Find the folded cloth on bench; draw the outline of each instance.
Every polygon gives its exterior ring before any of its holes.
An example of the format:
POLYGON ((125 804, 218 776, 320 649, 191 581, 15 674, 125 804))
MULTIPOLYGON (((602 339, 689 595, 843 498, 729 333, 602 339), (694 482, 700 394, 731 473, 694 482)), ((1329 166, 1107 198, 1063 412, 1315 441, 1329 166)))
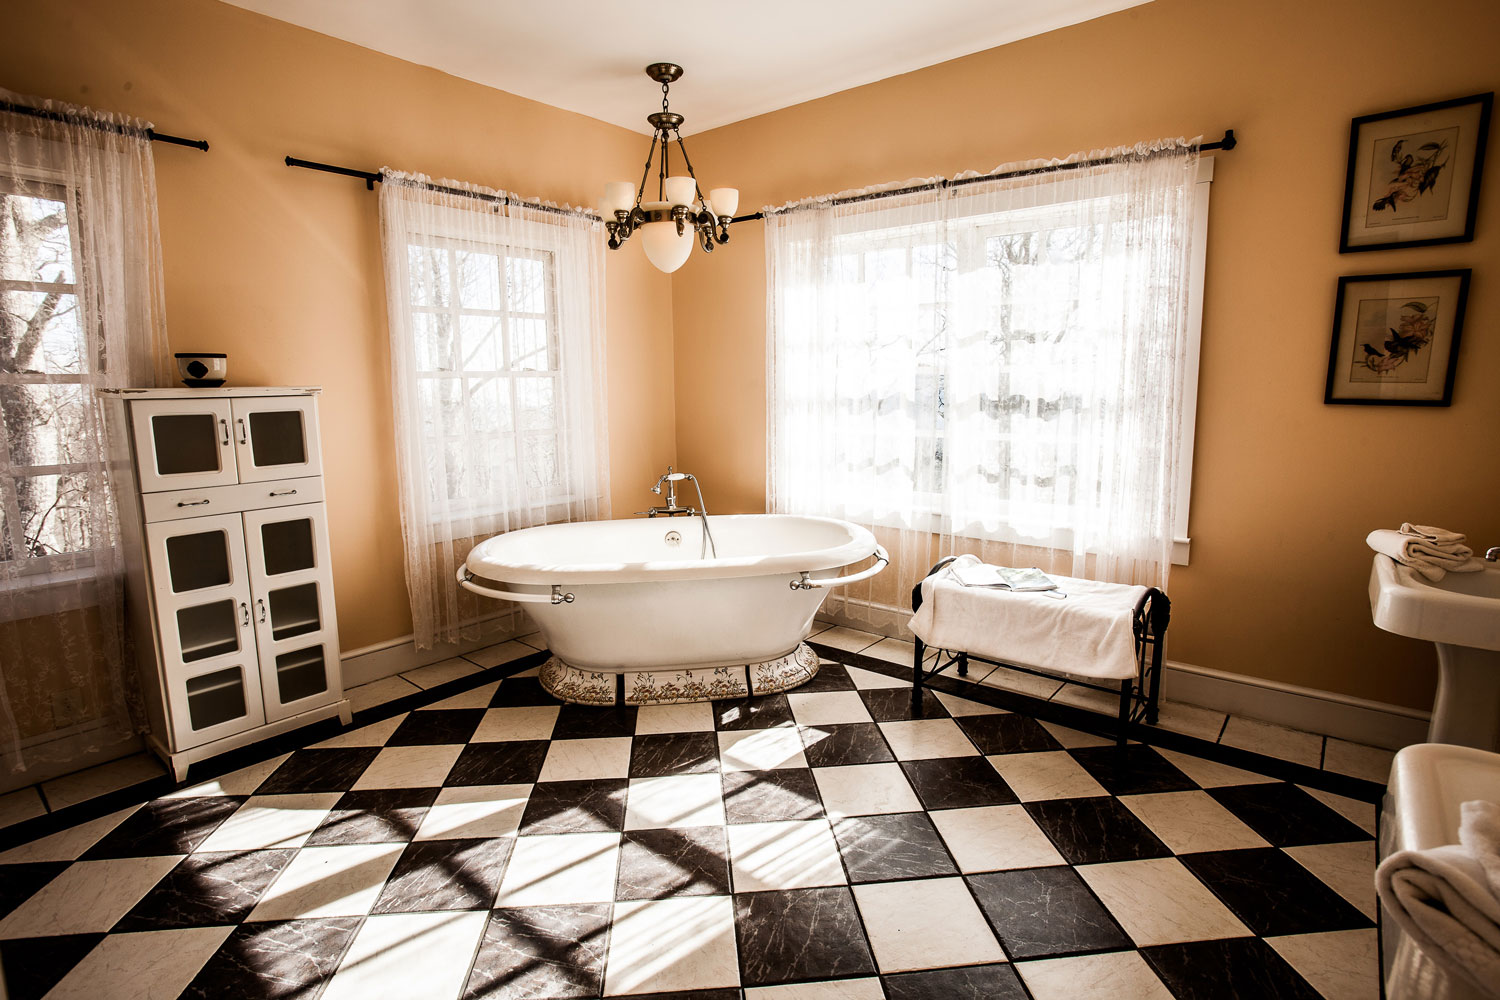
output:
MULTIPOLYGON (((1146 592, 1146 587, 1053 576, 1065 598, 1060 599, 1045 592, 1012 592, 999 589, 963 586, 953 579, 948 567, 922 581, 922 606, 909 622, 910 629, 928 645, 1031 668, 1097 678, 1119 679, 1136 677, 1137 665, 1132 619, 1135 606, 1146 592)), ((949 566, 979 563, 976 556, 964 555, 949 566)))

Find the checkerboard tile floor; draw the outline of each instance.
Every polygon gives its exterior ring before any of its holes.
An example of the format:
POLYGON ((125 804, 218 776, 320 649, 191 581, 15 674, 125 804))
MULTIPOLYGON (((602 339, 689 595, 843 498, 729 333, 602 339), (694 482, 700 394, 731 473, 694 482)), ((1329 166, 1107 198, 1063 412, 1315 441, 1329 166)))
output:
POLYGON ((557 705, 531 676, 510 677, 0 853, 0 952, 12 1000, 71 997, 548 998, 661 995, 708 1000, 834 1000, 942 998, 1376 997, 1373 807, 1186 755, 1107 741, 942 692, 914 707, 901 678, 827 660, 811 684, 788 694, 708 705, 607 709, 557 705))

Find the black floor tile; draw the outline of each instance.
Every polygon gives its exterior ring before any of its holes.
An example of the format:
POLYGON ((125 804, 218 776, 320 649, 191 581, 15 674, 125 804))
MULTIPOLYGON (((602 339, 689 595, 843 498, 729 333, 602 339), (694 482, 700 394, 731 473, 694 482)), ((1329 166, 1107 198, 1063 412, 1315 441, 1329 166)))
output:
POLYGON ((655 734, 635 737, 633 741, 629 777, 651 777, 695 773, 713 773, 719 770, 718 743, 715 734, 710 732, 655 734))
POLYGON ((549 746, 548 740, 532 741, 512 741, 493 743, 471 743, 466 746, 444 780, 444 784, 450 786, 465 786, 535 782, 540 774, 549 746))
POLYGON ((1087 952, 1106 951, 1132 947, 1132 943, 1071 867, 1051 867, 1008 871, 966 876, 982 910, 1011 957, 1018 960, 1087 952))
POLYGON ((585 998, 601 996, 612 905, 605 903, 497 909, 493 911, 477 951, 464 995, 465 1000, 532 1000, 536 998, 585 998))
POLYGON ((984 757, 953 757, 901 762, 902 769, 925 807, 929 810, 1012 804, 1017 802, 1018 798, 991 764, 984 757))
POLYGON ((1134 860, 1169 856, 1171 852, 1127 807, 1111 796, 1052 800, 1026 803, 1025 807, 1032 818, 1048 836, 1066 860, 1074 865, 1134 860))
POLYGON ((742 699, 716 701, 712 703, 716 729, 720 731, 739 731, 770 728, 794 724, 794 720, 786 694, 777 693, 742 699))
POLYGON ((522 818, 520 833, 524 835, 619 831, 623 828, 627 801, 628 779, 590 779, 586 780, 538 783, 533 788, 522 818))
POLYGON ((874 723, 844 724, 803 727, 801 733, 808 764, 813 767, 837 766, 891 761, 895 759, 878 726, 874 723))
POLYGON ((834 822, 833 829, 850 881, 856 883, 909 879, 958 874, 958 870, 932 822, 925 813, 900 813, 843 818, 834 822))
POLYGON ((731 771, 723 774, 723 796, 727 822, 731 824, 816 819, 824 816, 824 808, 811 770, 806 768, 787 768, 761 771, 731 771))
POLYGON ((1324 843, 1340 843, 1372 839, 1369 833, 1293 784, 1278 782, 1207 789, 1207 793, 1274 846, 1282 847, 1324 843))
POLYGON ((408 844, 397 861, 371 911, 375 913, 486 909, 492 906, 514 842, 514 838, 501 837, 486 839, 431 840, 408 844))
POLYGON ((228 996, 248 1000, 317 997, 327 985, 364 918, 349 916, 240 924, 181 994, 179 1000, 222 1000, 228 996))
POLYGON ((409 713, 386 742, 387 746, 447 745, 468 743, 485 715, 485 708, 471 709, 442 709, 420 710, 409 713))
POLYGON ((638 708, 634 706, 599 707, 571 704, 566 704, 561 707, 552 735, 552 739, 630 737, 635 735, 638 708))
POLYGON ((297 853, 293 848, 268 850, 200 853, 185 858, 139 901, 113 928, 113 932, 161 930, 242 922, 266 890, 297 853))
POLYGON ((673 829, 657 829, 626 832, 622 839, 616 893, 616 900, 659 899, 687 895, 721 895, 730 893, 729 853, 724 828, 703 826, 673 829))
POLYGON ((984 755, 1053 751, 1062 749, 1061 745, 1044 726, 1031 717, 1014 713, 959 716, 958 724, 984 755))
POLYGON ((348 791, 379 753, 379 747, 352 747, 348 748, 308 749, 296 751, 273 772, 256 790, 258 795, 342 791, 348 791))
POLYGON ((1274 936, 1369 927, 1373 924, 1364 914, 1289 856, 1276 847, 1180 855, 1179 860, 1258 936, 1274 936))
POLYGON ((882 977, 887 1000, 1026 1000, 1028 995, 1014 969, 1009 964, 995 964, 904 973, 882 977))
POLYGON ((918 719, 948 718, 950 714, 947 709, 930 689, 922 689, 920 702, 915 702, 910 687, 861 690, 860 695, 875 722, 907 721, 918 719))
POLYGON ((1274 949, 1258 938, 1236 938, 1141 948, 1142 955, 1178 1000, 1221 1000, 1226 997, 1271 998, 1278 1000, 1319 1000, 1321 994, 1310 986, 1274 949))
POLYGON ((735 895, 734 899, 738 949, 743 985, 749 987, 798 981, 837 978, 873 973, 876 968, 863 932, 860 916, 849 888, 835 887, 761 892, 735 895))
POLYGON ((796 687, 795 693, 810 693, 849 690, 855 690, 855 684, 842 664, 823 658, 820 662, 817 674, 809 681, 796 687))
POLYGON ((244 796, 203 796, 205 797, 159 798, 146 803, 91 847, 79 860, 90 860, 173 855, 190 853, 245 801, 244 796))
POLYGON ((545 690, 535 676, 529 677, 511 677, 502 680, 487 707, 556 706, 559 700, 545 690))
POLYGON ((59 982, 104 938, 105 934, 77 934, 25 939, 0 940, 0 965, 3 969, 6 1000, 39 1000, 59 982))
POLYGON ((327 846, 370 843, 393 843, 410 841, 439 792, 437 787, 358 790, 345 793, 316 830, 311 835, 304 846, 327 846))
POLYGON ((70 866, 71 862, 40 862, 0 865, 0 918, 3 918, 70 866))
POLYGON ((1073 758, 1112 795, 1129 795, 1191 790, 1198 789, 1198 785, 1151 747, 1137 744, 1123 746, 1104 746, 1081 748, 1069 751, 1073 758))

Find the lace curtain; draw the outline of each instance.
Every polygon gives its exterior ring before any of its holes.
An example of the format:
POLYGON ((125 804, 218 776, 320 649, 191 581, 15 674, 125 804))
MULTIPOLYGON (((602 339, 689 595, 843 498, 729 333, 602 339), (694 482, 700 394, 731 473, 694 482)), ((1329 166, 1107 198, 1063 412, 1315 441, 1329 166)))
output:
POLYGON ((537 524, 608 517, 603 351, 603 236, 598 219, 571 210, 525 202, 486 188, 386 170, 379 199, 390 333, 397 464, 406 571, 417 648, 480 637, 482 621, 502 615, 514 629, 516 607, 480 598, 456 587, 455 574, 474 544, 492 535, 537 524))
POLYGON ((10 770, 66 761, 130 737, 137 729, 139 694, 125 631, 122 556, 99 388, 168 384, 171 377, 165 330, 153 160, 147 122, 0 91, 0 296, 0 671, 0 762, 10 770))
POLYGON ((845 615, 894 625, 904 622, 912 585, 942 556, 970 551, 987 561, 1109 581, 1164 586, 1171 561, 1195 206, 1197 142, 1167 141, 1075 156, 1068 161, 1006 165, 995 175, 1049 166, 1042 172, 946 185, 936 179, 807 200, 767 212, 769 478, 772 510, 835 516, 868 526, 891 552, 895 569, 832 599, 845 615))

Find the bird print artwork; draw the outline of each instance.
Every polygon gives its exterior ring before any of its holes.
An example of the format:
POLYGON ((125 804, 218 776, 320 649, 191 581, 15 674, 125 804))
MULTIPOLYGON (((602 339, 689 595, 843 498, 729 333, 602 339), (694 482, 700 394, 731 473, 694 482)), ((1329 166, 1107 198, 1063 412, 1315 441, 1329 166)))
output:
POLYGON ((1407 301, 1399 307, 1395 327, 1385 326, 1388 336, 1381 334, 1382 340, 1374 343, 1367 339, 1360 344, 1361 352, 1356 358, 1356 365, 1361 366, 1378 375, 1389 375, 1415 358, 1419 351, 1431 343, 1435 331, 1438 300, 1434 298, 1426 301, 1416 300, 1407 301))
POLYGON ((1404 218, 1441 218, 1447 211, 1452 142, 1457 138, 1457 129, 1445 129, 1396 138, 1385 157, 1380 158, 1373 172, 1368 213, 1372 224, 1383 216, 1387 225, 1404 218))

